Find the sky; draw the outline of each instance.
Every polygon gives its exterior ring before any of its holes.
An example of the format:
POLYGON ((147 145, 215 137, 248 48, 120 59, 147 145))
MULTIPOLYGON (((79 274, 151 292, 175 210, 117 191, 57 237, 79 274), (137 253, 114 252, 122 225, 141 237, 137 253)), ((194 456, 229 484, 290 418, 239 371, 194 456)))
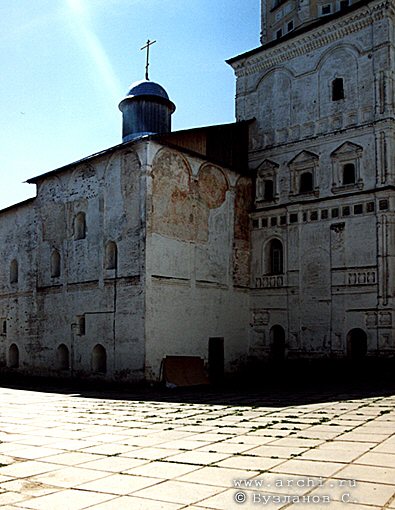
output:
POLYGON ((177 108, 172 118, 172 131, 200 126, 233 122, 235 118, 234 108, 235 80, 232 68, 224 60, 259 46, 261 0, 0 0, 0 128, 0 209, 34 196, 36 187, 23 181, 121 143, 122 116, 117 106, 132 82, 144 79, 146 53, 140 49, 148 39, 158 41, 150 49, 150 79, 163 85, 177 108))

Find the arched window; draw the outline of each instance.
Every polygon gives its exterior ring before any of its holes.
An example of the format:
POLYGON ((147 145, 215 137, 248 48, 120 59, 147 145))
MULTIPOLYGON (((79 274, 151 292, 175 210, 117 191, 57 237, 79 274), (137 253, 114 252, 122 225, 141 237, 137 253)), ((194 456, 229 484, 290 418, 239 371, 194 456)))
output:
POLYGON ((344 89, 343 78, 337 78, 332 81, 332 101, 336 101, 344 99, 345 95, 344 94, 344 89))
POLYGON ((117 246, 115 242, 111 241, 110 241, 106 244, 105 255, 105 269, 112 270, 117 268, 117 246))
POLYGON ((18 263, 16 259, 14 259, 11 261, 10 268, 10 283, 17 283, 18 281, 18 263))
POLYGON ((313 191, 313 174, 310 172, 303 172, 300 176, 300 181, 299 192, 302 193, 313 191))
POLYGON ((84 212, 80 212, 75 216, 74 225, 74 237, 76 240, 81 239, 85 239, 86 235, 86 216, 84 212))
POLYGON ((61 344, 57 349, 57 368, 60 370, 68 370, 70 366, 69 357, 69 351, 68 347, 64 344, 61 344))
POLYGON ((284 360, 285 356, 285 332, 281 325, 276 325, 271 328, 270 333, 270 355, 273 360, 279 362, 284 360))
POLYGON ((9 349, 9 359, 8 366, 11 368, 18 368, 19 366, 19 350, 16 344, 12 344, 9 349))
POLYGON ((98 344, 93 348, 92 355, 92 368, 93 372, 100 373, 106 373, 107 365, 107 357, 105 348, 100 344, 98 344))
POLYGON ((277 239, 273 239, 270 244, 269 255, 269 273, 274 275, 275 274, 283 274, 283 247, 282 242, 277 239))
POLYGON ((50 267, 51 271, 51 277, 54 278, 59 277, 61 273, 61 259, 60 254, 58 250, 54 249, 52 252, 51 257, 50 267))
POLYGON ((362 329, 356 328, 348 332, 347 338, 347 350, 348 356, 351 360, 355 361, 359 361, 366 357, 367 351, 367 335, 362 329))
POLYGON ((351 163, 350 163, 343 165, 343 185, 351 184, 355 184, 356 178, 356 174, 355 165, 351 163))

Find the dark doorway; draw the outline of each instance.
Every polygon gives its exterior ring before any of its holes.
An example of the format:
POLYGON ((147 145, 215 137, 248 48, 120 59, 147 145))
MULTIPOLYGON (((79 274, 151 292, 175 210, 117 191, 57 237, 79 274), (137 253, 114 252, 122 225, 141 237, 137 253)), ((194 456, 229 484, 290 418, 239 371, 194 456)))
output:
POLYGON ((354 361, 358 361, 364 359, 367 353, 367 335, 362 329, 356 328, 348 332, 347 338, 347 353, 349 358, 354 361))
POLYGON ((218 384, 222 382, 224 375, 224 337, 209 337, 208 356, 208 361, 209 377, 210 383, 214 384, 218 384))
POLYGON ((270 333, 270 338, 271 342, 270 347, 270 353, 272 360, 276 362, 282 362, 285 358, 285 331, 280 325, 276 325, 271 328, 270 333))

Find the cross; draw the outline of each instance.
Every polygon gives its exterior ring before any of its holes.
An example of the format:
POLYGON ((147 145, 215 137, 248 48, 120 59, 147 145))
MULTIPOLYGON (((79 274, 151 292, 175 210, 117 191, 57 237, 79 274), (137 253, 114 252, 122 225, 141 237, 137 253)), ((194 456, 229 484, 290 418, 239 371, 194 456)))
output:
POLYGON ((140 49, 142 50, 147 49, 146 69, 145 78, 147 80, 149 80, 148 74, 149 62, 149 52, 150 46, 157 42, 156 41, 150 41, 148 38, 147 43, 147 44, 140 49))

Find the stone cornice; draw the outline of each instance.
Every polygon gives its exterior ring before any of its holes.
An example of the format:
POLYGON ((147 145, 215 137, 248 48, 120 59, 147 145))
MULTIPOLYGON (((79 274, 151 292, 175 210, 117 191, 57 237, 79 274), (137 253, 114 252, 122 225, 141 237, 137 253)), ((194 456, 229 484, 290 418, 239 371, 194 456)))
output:
POLYGON ((238 78, 246 75, 250 75, 276 66, 295 57, 308 53, 343 38, 348 35, 361 30, 375 22, 388 16, 395 17, 395 0, 380 0, 380 1, 372 3, 339 18, 318 28, 313 29, 310 31, 269 49, 263 49, 254 55, 243 57, 231 64, 238 78))

